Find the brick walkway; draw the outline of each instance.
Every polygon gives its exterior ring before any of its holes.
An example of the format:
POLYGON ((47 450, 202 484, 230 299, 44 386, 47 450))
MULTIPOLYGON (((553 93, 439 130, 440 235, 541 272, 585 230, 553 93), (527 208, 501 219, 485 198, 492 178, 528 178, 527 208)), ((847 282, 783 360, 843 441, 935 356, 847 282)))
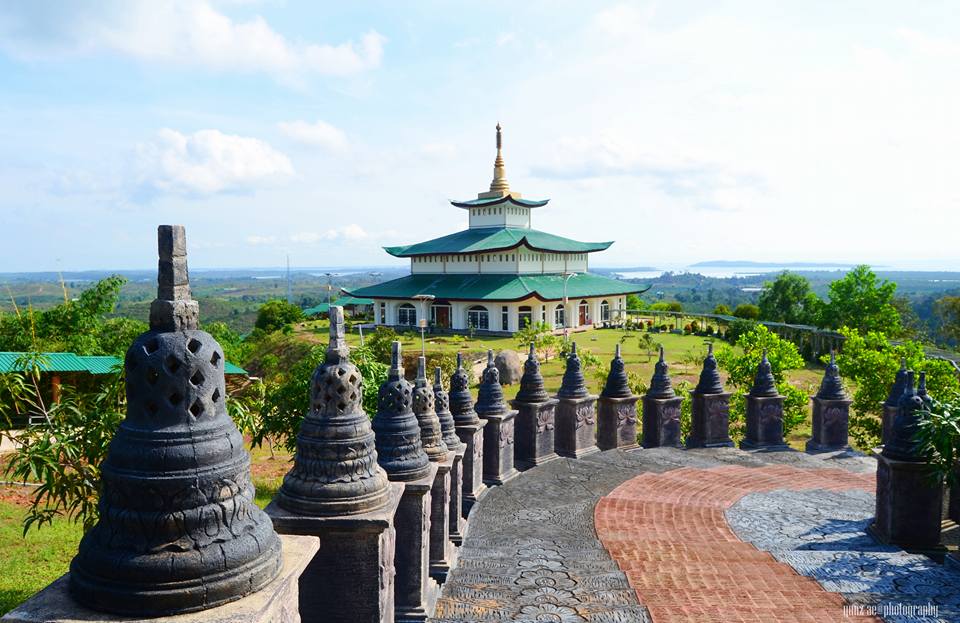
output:
POLYGON ((683 467, 663 473, 644 473, 627 481, 602 498, 595 508, 595 526, 600 540, 618 564, 655 623, 742 621, 747 622, 796 622, 877 621, 871 616, 845 616, 843 596, 825 590, 814 580, 798 574, 792 567, 740 540, 727 523, 724 511, 748 494, 778 490, 815 490, 840 491, 854 489, 874 491, 874 475, 853 473, 842 469, 801 469, 788 465, 770 465, 752 468, 730 465, 705 469, 683 467))

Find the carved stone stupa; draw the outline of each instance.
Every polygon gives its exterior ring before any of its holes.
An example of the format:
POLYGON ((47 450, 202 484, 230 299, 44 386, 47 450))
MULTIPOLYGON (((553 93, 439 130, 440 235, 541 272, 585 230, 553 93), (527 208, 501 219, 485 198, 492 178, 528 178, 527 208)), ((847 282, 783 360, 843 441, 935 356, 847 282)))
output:
POLYGON ((817 394, 813 397, 812 436, 807 442, 806 447, 807 452, 819 452, 849 449, 848 440, 849 409, 852 402, 844 387, 836 361, 835 353, 831 349, 831 357, 817 394))
POLYGON ((744 439, 740 442, 740 447, 746 449, 784 449, 788 448, 783 438, 783 418, 785 397, 779 394, 766 351, 764 351, 755 376, 753 385, 747 396, 746 430, 744 439))
POLYGON ((637 412, 636 403, 639 398, 631 391, 624 361, 621 356, 621 348, 618 342, 607 379, 598 401, 597 445, 602 450, 637 447, 637 412))
POLYGON ((467 370, 463 367, 462 354, 457 352, 457 369, 451 377, 449 396, 449 402, 457 436, 465 446, 463 465, 463 486, 462 490, 463 502, 461 514, 465 519, 472 507, 482 496, 486 490, 486 486, 483 482, 483 455, 484 437, 483 430, 487 422, 479 419, 475 410, 470 388, 470 378, 467 370))
POLYGON ((889 441, 895 419, 898 413, 898 409, 899 401, 903 394, 906 386, 907 374, 907 368, 905 359, 901 358, 900 367, 896 374, 888 396, 884 403, 882 419, 881 446, 886 444, 889 441))
POLYGON ((526 469, 557 458, 554 448, 556 398, 552 399, 546 391, 534 345, 531 344, 520 382, 520 388, 511 405, 517 412, 515 428, 515 439, 514 460, 518 469, 526 469))
POLYGON ((442 374, 441 367, 436 367, 433 389, 435 401, 435 407, 441 427, 441 433, 445 444, 454 454, 452 468, 450 474, 449 517, 449 540, 457 545, 461 544, 466 526, 466 522, 462 515, 463 483, 463 469, 466 446, 457 435, 449 404, 449 395, 444 389, 442 382, 442 374))
POLYGON ((478 392, 478 398, 475 408, 478 415, 486 421, 483 436, 483 481, 488 485, 500 485, 518 474, 514 464, 515 411, 510 410, 505 401, 499 378, 499 370, 495 367, 493 350, 488 350, 487 363, 478 392))
POLYGON ((149 617, 203 610, 238 599, 261 588, 276 577, 281 567, 281 543, 268 517, 253 503, 254 493, 243 439, 226 410, 223 350, 212 336, 198 329, 198 305, 190 296, 184 227, 160 225, 158 296, 151 306, 149 331, 139 336, 127 352, 125 362, 127 414, 118 429, 102 467, 102 490, 99 521, 83 538, 71 564, 70 587, 75 600, 96 610, 149 617))
POLYGON ((669 374, 663 347, 661 345, 658 361, 647 392, 643 397, 643 447, 648 448, 665 446, 672 447, 680 447, 682 443, 680 421, 682 398, 675 394, 669 374))
POLYGON ((941 484, 931 479, 928 467, 914 436, 925 408, 924 398, 914 388, 914 371, 907 371, 905 375, 904 390, 898 403, 898 411, 887 443, 880 452, 874 452, 878 460, 875 519, 869 530, 883 542, 895 544, 905 549, 931 552, 941 550, 941 520, 943 488, 941 484))
POLYGON ((708 447, 730 447, 735 445, 729 436, 729 428, 730 392, 725 392, 711 342, 708 347, 708 352, 703 364, 698 383, 692 393, 691 432, 686 441, 687 448, 708 447))
POLYGON ((423 447, 421 427, 412 409, 413 387, 404 379, 400 343, 396 341, 392 342, 391 363, 387 379, 378 390, 378 411, 373 421, 379 463, 386 471, 390 480, 404 483, 404 491, 395 517, 396 537, 395 568, 395 621, 425 621, 432 613, 438 593, 436 582, 430 577, 430 561, 431 493, 438 469, 437 462, 431 462, 423 447))
POLYGON ((325 359, 317 368, 312 378, 310 407, 300 427, 293 467, 286 475, 275 499, 266 509, 278 531, 284 534, 307 534, 319 537, 321 546, 300 582, 300 613, 304 623, 329 621, 338 623, 359 620, 381 620, 394 614, 394 573, 392 568, 382 568, 381 561, 392 559, 395 546, 394 518, 403 490, 403 484, 389 482, 386 472, 379 464, 370 421, 362 406, 362 376, 350 359, 345 337, 342 307, 334 306, 330 308, 330 336, 325 359))
POLYGON ((565 370, 557 396, 555 440, 555 450, 558 455, 572 458, 576 458, 598 451, 596 443, 596 395, 591 395, 587 389, 575 341, 571 343, 571 350, 567 358, 565 370))

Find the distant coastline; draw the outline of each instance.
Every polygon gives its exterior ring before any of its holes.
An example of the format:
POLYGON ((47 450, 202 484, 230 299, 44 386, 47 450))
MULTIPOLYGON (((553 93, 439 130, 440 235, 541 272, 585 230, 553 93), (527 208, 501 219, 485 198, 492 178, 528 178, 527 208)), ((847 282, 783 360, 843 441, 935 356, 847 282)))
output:
POLYGON ((741 267, 748 268, 853 268, 856 264, 851 264, 827 262, 767 262, 745 261, 715 260, 698 262, 690 265, 691 267, 714 268, 741 267))

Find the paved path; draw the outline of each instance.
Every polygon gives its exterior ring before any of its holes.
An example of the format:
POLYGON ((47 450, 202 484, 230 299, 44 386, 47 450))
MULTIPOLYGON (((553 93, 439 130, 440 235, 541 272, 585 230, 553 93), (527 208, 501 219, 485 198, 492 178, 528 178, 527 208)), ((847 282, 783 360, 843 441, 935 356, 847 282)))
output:
POLYGON ((853 488, 866 491, 874 488, 873 477, 836 469, 806 469, 777 465, 754 468, 727 466, 708 469, 682 468, 662 474, 644 474, 629 480, 602 499, 596 507, 597 529, 600 539, 626 573, 639 598, 657 623, 732 621, 756 623, 783 622, 875 621, 874 617, 844 614, 844 597, 827 591, 815 580, 798 574, 791 566, 741 540, 729 526, 724 511, 749 493, 782 489, 817 489, 835 491, 853 488))
POLYGON ((602 623, 698 621, 877 621, 843 606, 849 601, 866 605, 913 594, 915 604, 938 598, 947 615, 939 619, 885 617, 889 622, 956 620, 949 591, 960 584, 960 577, 928 561, 862 541, 862 527, 847 523, 872 514, 874 460, 849 453, 813 456, 798 452, 748 453, 728 448, 688 451, 669 449, 603 452, 575 460, 560 459, 526 472, 503 486, 493 488, 473 512, 458 563, 444 586, 433 623, 496 621, 602 623), (868 560, 816 559, 831 540, 849 545, 850 551, 889 558, 868 560), (900 571, 866 587, 852 582, 870 577, 897 552, 900 571), (908 568, 929 574, 904 574, 908 568))

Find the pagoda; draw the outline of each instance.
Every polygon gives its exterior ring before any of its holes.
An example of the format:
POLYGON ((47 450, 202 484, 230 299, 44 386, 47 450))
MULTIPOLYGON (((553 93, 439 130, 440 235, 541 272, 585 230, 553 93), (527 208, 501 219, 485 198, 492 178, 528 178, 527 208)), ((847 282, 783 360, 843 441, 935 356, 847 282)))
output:
POLYGON ((451 201, 452 205, 468 212, 469 228, 436 239, 404 246, 384 247, 389 255, 411 259, 411 275, 351 291, 347 294, 374 300, 374 324, 403 328, 417 326, 425 316, 428 325, 441 330, 512 334, 529 324, 544 322, 556 329, 570 329, 618 323, 626 309, 626 295, 645 291, 636 285, 592 274, 588 270, 588 255, 607 249, 613 242, 580 242, 531 228, 533 210, 545 207, 549 200, 532 200, 511 189, 503 166, 501 126, 497 123, 494 174, 488 191, 479 193, 476 199, 451 201))

